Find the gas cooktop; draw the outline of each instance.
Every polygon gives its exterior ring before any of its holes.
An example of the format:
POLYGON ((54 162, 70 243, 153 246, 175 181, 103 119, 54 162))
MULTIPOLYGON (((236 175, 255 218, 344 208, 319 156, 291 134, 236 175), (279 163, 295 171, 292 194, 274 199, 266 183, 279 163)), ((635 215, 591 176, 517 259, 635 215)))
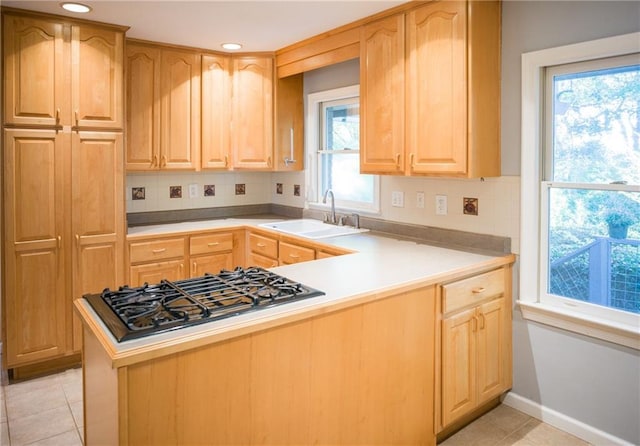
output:
POLYGON ((169 331, 192 325, 218 320, 245 313, 320 295, 324 293, 258 267, 238 268, 232 271, 223 270, 218 274, 205 274, 204 276, 177 281, 164 280, 154 285, 145 284, 139 287, 122 286, 117 290, 105 289, 102 293, 83 296, 88 302, 119 342, 169 331))

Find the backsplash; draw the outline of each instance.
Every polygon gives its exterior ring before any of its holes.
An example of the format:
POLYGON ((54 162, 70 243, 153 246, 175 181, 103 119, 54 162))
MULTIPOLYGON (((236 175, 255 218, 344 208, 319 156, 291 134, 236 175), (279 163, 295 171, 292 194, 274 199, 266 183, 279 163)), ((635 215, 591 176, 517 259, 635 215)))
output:
MULTIPOLYGON (((479 180, 381 176, 381 213, 371 216, 391 221, 458 230, 476 233, 510 237, 512 252, 519 253, 519 226, 520 176, 506 176, 479 180), (436 215, 436 195, 447 197, 447 215, 436 215), (403 207, 395 207, 391 205, 392 192, 401 192, 403 196, 403 207), (417 207, 417 192, 424 192, 424 208, 417 207)), ((189 209, 271 203, 300 208, 305 206, 306 191, 305 172, 280 173, 258 172, 156 172, 127 174, 126 204, 128 213, 189 209), (190 199, 190 187, 195 197, 190 199), (135 200, 134 196, 145 198, 135 200)))

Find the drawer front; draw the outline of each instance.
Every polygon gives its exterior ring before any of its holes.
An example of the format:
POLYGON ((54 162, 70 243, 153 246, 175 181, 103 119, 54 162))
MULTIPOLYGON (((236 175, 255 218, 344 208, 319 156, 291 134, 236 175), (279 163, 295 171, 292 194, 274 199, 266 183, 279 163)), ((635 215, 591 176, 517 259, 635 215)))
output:
POLYGON ((255 234, 250 234, 249 239, 249 243, 250 251, 257 254, 275 259, 279 258, 278 257, 278 241, 274 239, 255 234))
POLYGON ((281 263, 286 264, 290 264, 314 260, 315 258, 315 250, 311 248, 308 248, 290 244, 284 242, 280 242, 279 250, 280 254, 279 259, 281 263))
POLYGON ((211 234, 196 236, 192 236, 190 239, 190 254, 193 255, 213 253, 224 252, 228 252, 233 250, 233 233, 219 233, 217 234, 211 234))
POLYGON ((247 263, 249 267, 254 267, 254 266, 266 268, 278 267, 278 261, 275 259, 259 255, 260 254, 250 253, 248 257, 248 261, 247 263))
POLYGON ((130 243, 130 263, 152 262, 159 260, 180 257, 184 257, 185 249, 184 239, 180 238, 175 239, 167 239, 152 241, 130 243))
POLYGON ((461 308, 473 305, 486 300, 497 297, 505 293, 505 273, 503 268, 458 281, 447 284, 443 286, 443 311, 446 313, 461 308))

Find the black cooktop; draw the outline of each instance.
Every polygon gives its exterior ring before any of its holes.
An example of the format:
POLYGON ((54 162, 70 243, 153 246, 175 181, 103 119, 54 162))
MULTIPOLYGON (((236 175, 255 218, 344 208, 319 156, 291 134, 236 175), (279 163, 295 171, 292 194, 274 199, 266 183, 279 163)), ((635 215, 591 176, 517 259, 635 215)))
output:
POLYGON ((258 267, 238 268, 231 271, 224 270, 215 275, 209 274, 199 277, 176 281, 163 280, 158 284, 135 287, 124 286, 116 290, 105 289, 102 293, 83 296, 89 303, 119 342, 151 335, 197 324, 219 320, 244 313, 321 295, 324 293, 258 267))

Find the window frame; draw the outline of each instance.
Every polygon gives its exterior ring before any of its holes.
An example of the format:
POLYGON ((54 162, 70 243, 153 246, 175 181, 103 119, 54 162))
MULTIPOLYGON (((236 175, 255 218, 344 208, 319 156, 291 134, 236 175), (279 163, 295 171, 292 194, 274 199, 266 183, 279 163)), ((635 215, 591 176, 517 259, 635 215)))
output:
MULTIPOLYGON (((358 85, 344 87, 307 94, 307 104, 305 135, 305 151, 308 167, 306 177, 307 198, 306 203, 308 208, 323 210, 330 210, 330 204, 321 202, 323 191, 319 190, 320 178, 319 174, 320 144, 320 133, 322 126, 321 103, 359 97, 361 91, 358 85)), ((379 215, 380 209, 380 183, 379 176, 374 175, 374 197, 372 206, 361 206, 358 202, 342 200, 337 195, 335 199, 335 208, 373 215, 379 215)), ((359 149, 347 151, 349 153, 359 153, 359 149)))
MULTIPOLYGON (((547 231, 542 222, 546 215, 548 183, 544 181, 544 149, 545 135, 543 131, 545 117, 544 84, 545 72, 547 67, 625 55, 640 52, 640 32, 525 53, 522 56, 521 174, 521 227, 520 290, 518 303, 524 318, 640 350, 640 315, 566 298, 546 296, 546 254, 547 248, 543 242, 547 231)), ((597 186, 615 190, 623 190, 619 185, 597 186)), ((640 187, 626 186, 624 190, 640 191, 640 187)))

